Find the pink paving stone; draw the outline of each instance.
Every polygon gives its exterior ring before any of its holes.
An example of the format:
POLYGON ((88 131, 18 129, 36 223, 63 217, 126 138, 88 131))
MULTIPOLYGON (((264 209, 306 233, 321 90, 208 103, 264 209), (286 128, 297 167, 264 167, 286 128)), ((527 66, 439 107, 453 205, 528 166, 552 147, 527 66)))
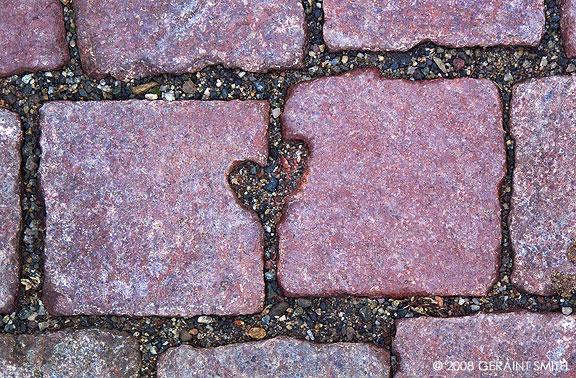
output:
POLYGON ((21 141, 21 132, 20 123, 17 115, 6 110, 0 108, 0 313, 8 312, 13 308, 18 289, 19 282, 18 278, 19 270, 18 252, 21 220, 21 212, 19 196, 20 190, 20 173, 21 155, 20 151, 21 141))
POLYGON ((497 189, 504 176, 505 157, 500 102, 497 87, 487 80, 464 79, 417 82, 382 79, 377 70, 359 70, 337 77, 324 78, 298 85, 289 93, 283 117, 287 138, 306 138, 312 151, 304 188, 288 203, 284 221, 279 225, 280 244, 279 281, 290 296, 348 294, 378 296, 401 296, 425 294, 452 295, 481 295, 487 291, 496 278, 500 243, 500 209, 497 189))
POLYGON ((569 260, 566 253, 570 244, 576 242, 576 171, 576 85, 576 79, 572 77, 556 77, 529 81, 514 87, 511 109, 511 131, 516 140, 516 165, 510 222, 511 235, 515 253, 515 261, 512 281, 525 291, 548 295, 553 293, 550 275, 555 270, 568 274, 576 274, 576 267, 569 260))
POLYGON ((61 377, 94 378, 137 378, 140 367, 140 355, 138 341, 128 334, 105 330, 88 329, 76 331, 63 331, 38 335, 12 335, 6 334, 0 335, 0 378, 61 377))
POLYGON ((566 55, 571 58, 576 57, 576 1, 572 0, 562 0, 561 32, 563 37, 564 45, 566 51, 566 55))
POLYGON ((431 41, 438 44, 456 47, 471 46, 487 46, 517 44, 534 46, 538 44, 544 32, 545 21, 543 0, 415 0, 323 0, 325 17, 324 32, 325 41, 330 49, 397 50, 407 50, 423 41, 431 41))
POLYGON ((67 63, 69 58, 65 32, 63 13, 59 0, 3 0, 0 9, 0 76, 6 76, 31 71, 50 70, 59 68, 67 63))
POLYGON ((187 101, 173 103, 158 101, 128 101, 124 102, 55 102, 42 106, 41 113, 43 159, 40 169, 47 211, 46 223, 44 301, 52 314, 121 314, 134 315, 191 316, 203 313, 224 314, 254 313, 261 310, 264 297, 262 231, 256 216, 241 208, 227 182, 227 172, 235 160, 254 159, 263 165, 267 151, 267 126, 269 106, 266 102, 250 101, 211 102, 187 101))
POLYGON ((214 348, 194 348, 186 345, 170 349, 160 356, 158 363, 158 378, 181 378, 204 377, 238 378, 242 377, 267 378, 271 377, 282 378, 302 377, 311 378, 358 378, 369 377, 388 378, 390 368, 390 355, 386 349, 366 344, 339 343, 331 344, 316 344, 284 337, 280 337, 270 340, 231 345, 214 348))
POLYGON ((481 313, 476 315, 457 318, 435 318, 423 317, 415 319, 403 319, 398 321, 396 335, 393 342, 392 351, 399 360, 399 370, 394 377, 499 377, 531 378, 538 377, 574 377, 576 373, 576 318, 564 316, 558 313, 541 313, 515 312, 511 313, 491 314, 481 313))
POLYGON ((120 79, 138 78, 163 73, 177 74, 196 70, 214 64, 260 72, 275 69, 299 66, 304 56, 305 38, 305 18, 300 0, 176 0, 112 0, 108 1, 76 0, 74 4, 77 18, 78 40, 84 70, 92 77, 100 78, 109 74, 120 79))

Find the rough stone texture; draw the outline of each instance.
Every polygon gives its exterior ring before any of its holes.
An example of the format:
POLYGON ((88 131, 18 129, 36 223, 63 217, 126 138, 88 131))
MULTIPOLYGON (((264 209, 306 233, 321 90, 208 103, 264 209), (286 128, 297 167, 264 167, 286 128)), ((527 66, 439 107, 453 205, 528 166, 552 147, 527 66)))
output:
POLYGON ((305 377, 310 378, 352 378, 369 377, 388 378, 390 368, 389 353, 386 349, 364 344, 341 343, 327 344, 313 344, 308 342, 282 337, 269 340, 211 348, 194 348, 186 345, 171 349, 160 356, 158 364, 158 378, 167 378, 218 377, 225 378, 247 377, 262 378, 274 377, 279 378, 305 377))
POLYGON ((325 0, 323 4, 325 16, 324 33, 326 43, 330 49, 407 50, 423 41, 431 41, 438 44, 456 47, 504 45, 512 44, 537 45, 544 33, 544 0, 449 0, 440 2, 436 0, 325 0))
POLYGON ((559 377, 573 377, 576 370, 576 341, 573 336, 576 329, 576 318, 554 313, 543 314, 524 312, 489 314, 482 313, 472 316, 448 319, 423 317, 415 319, 403 319, 398 321, 396 335, 391 350, 399 359, 399 371, 395 377, 559 377))
POLYGON ((571 58, 576 57, 576 1, 572 0, 562 0, 562 7, 561 28, 566 55, 571 58))
POLYGON ((129 335, 114 331, 90 329, 75 331, 64 331, 39 335, 14 335, 6 334, 0 335, 0 378, 25 378, 34 377, 57 378, 64 377, 87 378, 137 377, 140 367, 140 354, 137 340, 129 335))
POLYGON ((412 82, 382 79, 376 70, 360 70, 338 77, 324 78, 295 86, 289 95, 283 117, 287 138, 306 137, 311 148, 310 166, 303 189, 287 205, 285 218, 279 227, 280 243, 279 280, 288 295, 338 295, 344 293, 375 296, 400 296, 431 293, 441 295, 480 295, 485 293, 496 278, 500 241, 500 208, 497 192, 504 175, 505 157, 500 103, 497 88, 487 80, 464 79, 445 81, 412 82))
POLYGON ((7 76, 24 72, 56 69, 66 64, 69 58, 67 43, 65 37, 64 21, 62 8, 58 0, 3 0, 0 9, 0 76, 7 76))
POLYGON ((90 76, 100 78, 109 74, 120 79, 137 78, 162 73, 180 73, 192 71, 214 64, 260 72, 280 68, 287 68, 299 65, 304 55, 305 37, 305 18, 300 0, 219 0, 161 0, 157 1, 131 0, 116 0, 106 1, 78 0, 73 3, 76 9, 79 43, 83 67, 90 76))
POLYGON ((576 79, 572 77, 555 77, 526 82, 514 88, 511 109, 511 129, 516 141, 516 165, 510 224, 512 240, 515 252, 515 262, 512 277, 514 283, 526 291, 547 295, 552 294, 552 285, 550 276, 554 269, 563 273, 576 273, 576 267, 569 260, 566 253, 570 244, 576 242, 576 158, 576 79))
POLYGON ((50 312, 57 314, 107 314, 190 316, 202 313, 225 314, 255 313, 261 310, 264 296, 262 230, 256 216, 240 207, 227 183, 227 172, 235 160, 254 159, 263 165, 267 149, 267 126, 269 106, 266 102, 218 101, 209 102, 189 101, 174 103, 159 101, 127 101, 121 102, 48 103, 41 110, 43 158, 40 169, 46 204, 46 230, 44 299, 50 312))
POLYGON ((21 132, 20 123, 17 115, 6 110, 0 108, 0 313, 9 312, 13 307, 19 286, 18 277, 19 272, 18 251, 20 234, 21 212, 19 196, 20 188, 20 172, 21 156, 20 152, 21 138, 21 132))

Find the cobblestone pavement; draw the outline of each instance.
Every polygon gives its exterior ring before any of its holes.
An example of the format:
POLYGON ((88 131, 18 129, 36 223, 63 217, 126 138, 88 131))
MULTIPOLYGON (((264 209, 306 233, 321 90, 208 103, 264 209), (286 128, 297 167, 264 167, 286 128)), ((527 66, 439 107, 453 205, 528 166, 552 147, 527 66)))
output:
POLYGON ((569 0, 416 0, 159 0, 4 0, 0 12, 0 377, 576 377, 576 177, 576 2, 569 0))

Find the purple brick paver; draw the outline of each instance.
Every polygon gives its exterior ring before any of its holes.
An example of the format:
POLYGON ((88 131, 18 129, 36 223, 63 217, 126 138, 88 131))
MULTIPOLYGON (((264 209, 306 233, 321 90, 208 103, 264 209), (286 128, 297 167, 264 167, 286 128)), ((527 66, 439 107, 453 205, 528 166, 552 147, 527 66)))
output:
POLYGON ((3 0, 0 4, 0 76, 6 76, 30 71, 49 70, 56 69, 64 65, 69 59, 62 8, 58 0, 3 0))
POLYGON ((576 79, 572 77, 555 77, 528 81, 514 88, 511 109, 511 131, 516 140, 516 165, 510 225, 512 240, 515 252, 515 261, 512 279, 515 284, 526 291, 549 295, 553 293, 551 275, 554 270, 569 274, 576 274, 576 267, 569 260, 567 254, 568 247, 576 241, 576 106, 574 100, 576 96, 576 79))
POLYGON ((158 378, 182 378, 203 377, 238 378, 243 377, 266 378, 270 377, 283 378, 301 377, 314 378, 354 378, 369 377, 388 378, 390 368, 390 355, 386 349, 364 344, 341 343, 329 344, 316 344, 284 337, 269 340, 211 348, 194 348, 186 345, 171 349, 160 356, 158 363, 158 378))
POLYGON ((496 278, 500 241, 500 212, 498 189, 505 172, 505 159, 500 102, 497 87, 487 80, 464 79, 417 82, 382 79, 376 70, 360 70, 337 77, 324 78, 298 85, 289 93, 283 117, 287 139, 304 137, 312 148, 308 174, 302 189, 287 206, 285 216, 279 227, 280 243, 279 281, 289 296, 350 294, 376 296, 402 296, 422 294, 455 295, 460 294, 483 295, 496 278))
POLYGON ((566 51, 566 55, 571 58, 576 57, 576 0, 562 0, 562 7, 561 28, 564 44, 566 51))
POLYGON ((84 70, 92 77, 100 78, 109 74, 120 79, 138 78, 161 73, 180 73, 192 71, 214 64, 260 72, 274 69, 298 66, 304 56, 305 36, 305 18, 300 0, 180 0, 176 1, 168 0, 149 1, 145 0, 114 0, 108 1, 76 0, 74 4, 77 16, 78 40, 84 70))
POLYGON ((63 331, 41 335, 16 335, 6 334, 0 335, 0 378, 60 377, 89 378, 137 378, 140 367, 140 354, 137 340, 129 335, 114 331, 90 329, 75 331, 63 331))
POLYGON ((19 269, 18 256, 19 237, 21 220, 21 213, 19 196, 20 188, 20 172, 21 156, 20 152, 21 138, 21 132, 20 123, 17 115, 6 110, 0 108, 0 313, 9 312, 13 307, 18 288, 18 273, 19 269))
POLYGON ((427 0, 324 0, 323 6, 325 15, 324 34, 329 49, 406 50, 423 41, 431 41, 438 44, 456 47, 506 45, 512 44, 537 45, 544 32, 544 0, 449 0, 445 1, 427 0))
POLYGON ((415 319, 403 319, 398 321, 392 351, 399 360, 399 372, 394 376, 398 378, 417 377, 561 377, 574 377, 576 373, 576 341, 573 336, 576 331, 576 318, 556 313, 540 313, 517 312, 513 313, 491 314, 482 313, 472 316, 445 319, 424 317, 415 319))
POLYGON ((254 159, 263 165, 267 151, 267 126, 269 106, 266 102, 219 102, 184 101, 176 103, 159 101, 49 103, 41 108, 41 117, 43 158, 40 170, 46 205, 46 233, 44 299, 50 312, 56 314, 108 314, 190 316, 203 313, 224 314, 254 313, 261 310, 264 296, 262 230, 256 216, 241 208, 227 182, 227 173, 234 160, 254 159))

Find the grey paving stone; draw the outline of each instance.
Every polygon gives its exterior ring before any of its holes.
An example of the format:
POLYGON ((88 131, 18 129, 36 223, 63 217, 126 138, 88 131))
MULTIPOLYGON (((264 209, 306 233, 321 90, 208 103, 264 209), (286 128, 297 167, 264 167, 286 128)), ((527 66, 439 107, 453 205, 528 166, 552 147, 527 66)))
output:
POLYGON ((127 334, 105 330, 90 329, 75 331, 62 331, 40 335, 22 335, 0 334, 0 378, 28 378, 32 377, 55 378, 137 378, 140 367, 140 354, 137 340, 127 334))

